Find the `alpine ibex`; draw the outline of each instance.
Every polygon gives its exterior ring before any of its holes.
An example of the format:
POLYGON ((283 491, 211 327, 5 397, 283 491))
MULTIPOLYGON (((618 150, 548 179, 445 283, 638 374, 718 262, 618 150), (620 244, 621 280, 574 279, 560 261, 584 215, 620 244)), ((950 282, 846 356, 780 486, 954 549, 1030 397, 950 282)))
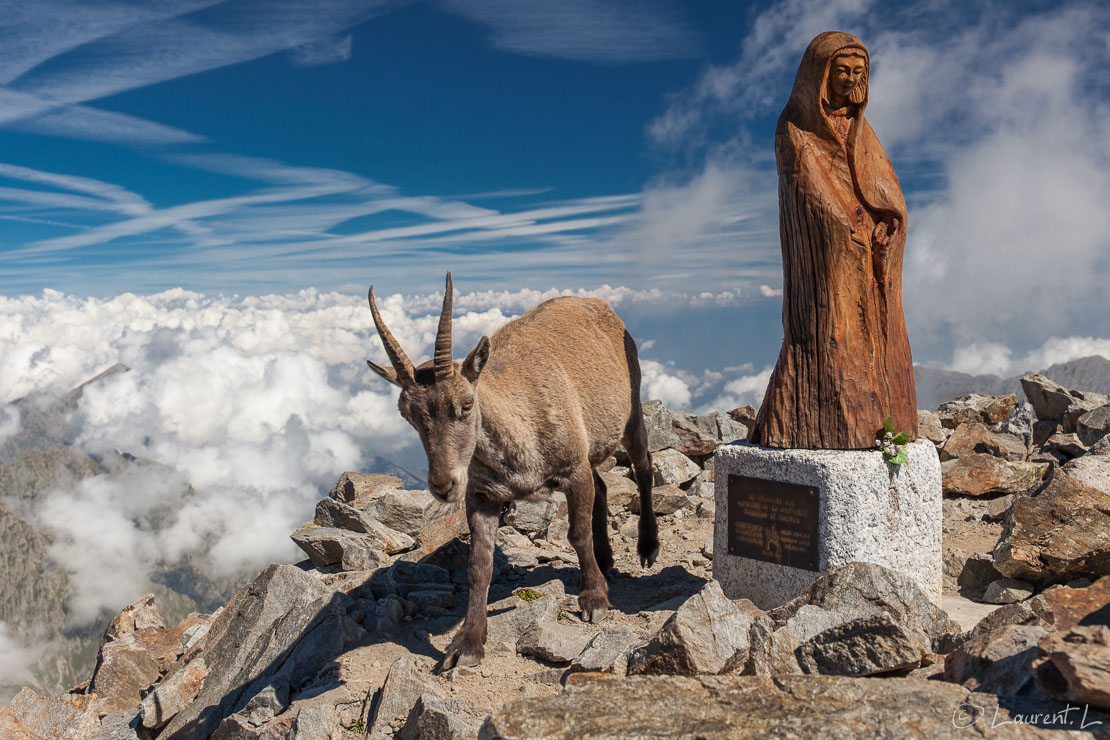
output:
POLYGON ((492 575, 494 541, 502 506, 516 499, 556 490, 566 493, 569 512, 569 541, 577 553, 582 577, 579 602, 585 621, 601 621, 610 606, 605 575, 614 562, 608 536, 606 486, 595 469, 623 442, 632 462, 640 499, 638 550, 643 567, 653 564, 658 554, 658 531, 651 500, 652 472, 640 399, 641 376, 636 346, 621 320, 604 300, 563 297, 549 300, 500 328, 491 339, 484 336, 461 364, 452 360, 452 279, 448 272, 433 359, 415 368, 381 319, 371 286, 368 297, 376 327, 393 368, 367 363, 376 374, 401 388, 399 412, 418 432, 428 459, 428 487, 435 498, 449 503, 464 499, 470 532, 469 603, 464 622, 445 652, 442 669, 477 664, 483 657, 487 631, 487 597, 492 575))

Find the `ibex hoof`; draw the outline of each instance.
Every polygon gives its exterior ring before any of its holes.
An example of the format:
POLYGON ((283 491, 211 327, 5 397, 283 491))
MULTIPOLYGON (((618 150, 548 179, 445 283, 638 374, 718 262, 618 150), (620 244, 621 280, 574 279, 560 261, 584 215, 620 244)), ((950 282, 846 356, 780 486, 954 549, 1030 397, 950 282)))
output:
POLYGON ((579 598, 579 603, 581 610, 581 616, 583 621, 593 623, 599 623, 604 619, 608 612, 609 606, 608 599, 602 595, 592 595, 582 594, 579 598))
POLYGON ((659 554, 659 547, 656 545, 646 553, 641 551, 640 554, 640 559, 642 568, 649 568, 653 566, 659 554))
POLYGON ((443 672, 456 667, 469 667, 479 664, 484 656, 484 648, 481 644, 469 639, 460 633, 452 641, 447 648, 438 672, 443 672))

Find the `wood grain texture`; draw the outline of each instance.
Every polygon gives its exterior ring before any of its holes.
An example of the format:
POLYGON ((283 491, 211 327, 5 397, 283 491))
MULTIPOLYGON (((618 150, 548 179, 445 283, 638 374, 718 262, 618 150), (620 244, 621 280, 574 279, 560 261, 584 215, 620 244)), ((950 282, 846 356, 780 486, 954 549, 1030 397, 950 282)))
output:
POLYGON ((770 447, 822 449, 866 449, 874 446, 875 435, 889 415, 897 431, 916 435, 917 416, 912 361, 902 308, 902 262, 905 243, 906 207, 896 175, 866 116, 866 88, 859 103, 832 110, 829 76, 834 60, 845 54, 859 55, 869 71, 869 57, 861 42, 849 34, 828 31, 812 41, 802 60, 790 99, 778 122, 775 144, 779 178, 780 232, 784 274, 783 317, 784 343, 749 440, 770 447))

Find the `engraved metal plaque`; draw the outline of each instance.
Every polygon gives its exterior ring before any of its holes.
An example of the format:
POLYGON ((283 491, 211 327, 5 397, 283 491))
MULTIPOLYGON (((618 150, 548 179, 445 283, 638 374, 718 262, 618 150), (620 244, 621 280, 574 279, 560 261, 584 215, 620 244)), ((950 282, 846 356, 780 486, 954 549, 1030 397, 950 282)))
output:
POLYGON ((819 491, 816 486, 806 486, 734 475, 728 475, 728 554, 814 571, 818 571, 818 527, 819 491))

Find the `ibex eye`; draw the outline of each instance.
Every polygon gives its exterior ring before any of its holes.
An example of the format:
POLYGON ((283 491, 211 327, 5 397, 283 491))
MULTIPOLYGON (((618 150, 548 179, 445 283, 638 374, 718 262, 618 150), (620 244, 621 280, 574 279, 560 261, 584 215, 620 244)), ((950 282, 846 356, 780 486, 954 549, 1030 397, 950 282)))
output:
POLYGON ((468 411, 472 409, 473 403, 473 399, 467 399, 462 402, 462 408, 464 411, 468 411))

